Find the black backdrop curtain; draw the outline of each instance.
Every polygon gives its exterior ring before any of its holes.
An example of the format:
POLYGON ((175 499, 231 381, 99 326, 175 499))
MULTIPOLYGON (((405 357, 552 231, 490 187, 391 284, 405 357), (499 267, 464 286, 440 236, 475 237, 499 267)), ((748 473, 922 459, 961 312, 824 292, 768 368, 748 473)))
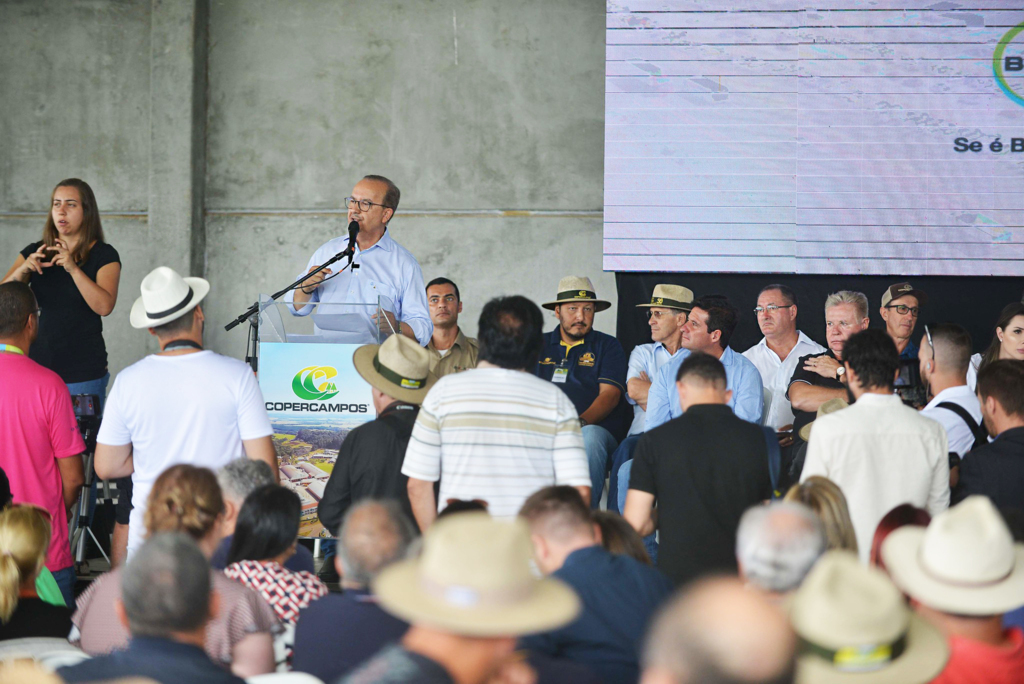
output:
POLYGON ((645 309, 637 309, 635 305, 649 301, 655 285, 661 283, 682 285, 691 289, 697 297, 707 294, 724 294, 740 311, 739 323, 729 346, 741 353, 762 338, 753 310, 761 288, 770 283, 781 283, 793 289, 798 299, 798 327, 814 340, 824 344, 824 302, 828 294, 843 289, 861 291, 869 298, 871 327, 885 327, 878 311, 882 294, 889 285, 906 280, 929 296, 928 305, 921 314, 912 340, 918 345, 924 324, 952 321, 964 326, 971 334, 975 352, 982 351, 990 342, 996 317, 1005 304, 1021 300, 1024 278, 996 277, 825 276, 800 276, 780 274, 636 273, 618 272, 616 276, 618 300, 617 335, 628 355, 635 345, 651 342, 645 309))

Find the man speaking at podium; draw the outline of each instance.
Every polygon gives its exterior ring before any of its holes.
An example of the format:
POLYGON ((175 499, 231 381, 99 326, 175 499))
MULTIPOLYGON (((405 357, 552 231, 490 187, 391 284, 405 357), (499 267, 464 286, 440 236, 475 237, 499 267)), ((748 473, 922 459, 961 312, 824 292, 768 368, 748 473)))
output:
MULTIPOLYGON (((309 315, 315 303, 347 304, 376 303, 381 296, 386 300, 380 304, 385 314, 379 317, 371 307, 359 307, 359 315, 367 318, 367 342, 373 342, 377 328, 383 333, 400 332, 425 346, 431 338, 433 329, 428 310, 421 268, 413 255, 393 240, 387 232, 387 225, 397 209, 401 192, 388 178, 376 175, 367 175, 354 187, 351 197, 346 198, 348 220, 359 225, 352 266, 341 273, 342 262, 318 272, 297 289, 287 293, 285 297, 297 315, 309 315)), ((307 266, 307 274, 349 246, 349 236, 340 236, 325 243, 312 256, 307 266)))

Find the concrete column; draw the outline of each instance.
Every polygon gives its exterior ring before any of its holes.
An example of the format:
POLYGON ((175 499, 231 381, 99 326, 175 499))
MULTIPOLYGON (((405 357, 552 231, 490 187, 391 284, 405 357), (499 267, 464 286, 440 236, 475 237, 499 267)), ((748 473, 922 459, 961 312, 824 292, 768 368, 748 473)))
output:
POLYGON ((173 267, 184 275, 202 276, 205 271, 205 250, 206 240, 204 222, 206 101, 209 0, 153 0, 151 14, 151 51, 149 207, 148 231, 153 254, 160 254, 159 263, 173 267))

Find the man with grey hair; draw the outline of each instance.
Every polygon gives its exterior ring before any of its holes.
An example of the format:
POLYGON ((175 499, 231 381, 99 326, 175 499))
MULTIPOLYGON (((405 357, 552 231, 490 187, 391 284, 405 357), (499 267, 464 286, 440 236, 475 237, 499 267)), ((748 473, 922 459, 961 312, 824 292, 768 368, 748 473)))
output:
POLYGON ((816 561, 826 550, 827 543, 823 526, 819 518, 805 505, 795 502, 776 502, 769 505, 752 506, 741 518, 737 534, 736 553, 740 576, 747 584, 760 590, 774 603, 798 588, 816 561))
POLYGON ((204 651, 207 623, 219 610, 219 596, 212 588, 211 573, 205 557, 193 539, 182 533, 157 534, 145 542, 124 569, 122 577, 122 596, 115 606, 119 617, 132 634, 127 648, 59 669, 58 674, 68 684, 134 677, 147 678, 163 684, 243 684, 243 680, 215 664, 204 651))
POLYGON ((325 596, 301 611, 296 627, 292 666, 295 671, 311 674, 326 682, 332 682, 347 674, 386 645, 401 638, 408 629, 408 624, 381 609, 370 590, 370 582, 387 566, 405 558, 417 531, 397 501, 365 499, 349 509, 341 525, 335 562, 337 570, 341 576, 344 593, 325 596))
MULTIPOLYGON (((210 560, 211 567, 217 570, 226 569, 228 554, 232 543, 238 515, 247 496, 257 489, 268 484, 275 484, 272 470, 265 462, 246 459, 236 459, 223 466, 217 473, 217 480, 222 492, 225 508, 222 531, 225 536, 210 560)), ((284 562, 284 568, 294 572, 304 571, 314 573, 314 562, 312 552, 300 543, 296 547, 296 552, 284 562)))
POLYGON ((826 337, 828 348, 825 352, 801 357, 789 382, 787 397, 791 403, 794 416, 793 427, 794 443, 790 462, 783 464, 783 474, 789 474, 788 483, 799 482, 808 444, 799 435, 800 429, 815 420, 817 409, 832 398, 847 399, 847 387, 843 362, 843 347, 850 336, 867 328, 869 324, 868 299, 863 293, 845 290, 828 295, 825 303, 826 337))
POLYGON ((670 602, 655 621, 645 644, 641 684, 692 684, 710 682, 756 684, 790 684, 794 681, 796 638, 783 612, 758 593, 748 590, 735 578, 715 578, 697 581, 670 602))

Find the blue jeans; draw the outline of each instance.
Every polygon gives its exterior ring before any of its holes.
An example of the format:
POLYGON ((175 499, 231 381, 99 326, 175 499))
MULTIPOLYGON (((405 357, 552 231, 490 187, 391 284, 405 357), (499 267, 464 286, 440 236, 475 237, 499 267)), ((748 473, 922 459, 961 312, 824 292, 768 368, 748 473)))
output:
MULTIPOLYGON (((608 509, 622 514, 622 509, 619 503, 619 481, 618 474, 622 465, 631 460, 637 443, 642 435, 643 434, 630 435, 618 446, 613 454, 609 484, 608 509)), ((622 493, 623 500, 626 493, 623 488, 622 493)))
MULTIPOLYGON (((633 461, 629 460, 619 468, 617 476, 617 484, 618 490, 616 502, 619 507, 620 512, 624 510, 630 478, 633 461)), ((644 545, 653 563, 657 564, 658 546, 656 539, 656 534, 653 533, 643 538, 644 545)))
POLYGON ((52 572, 53 577, 57 584, 64 598, 66 605, 73 610, 75 606, 74 593, 74 588, 77 578, 74 565, 52 572))
POLYGON ((591 508, 596 510, 599 506, 605 478, 608 472, 610 457, 618 445, 617 441, 607 429, 597 425, 587 425, 582 428, 585 449, 588 461, 592 484, 591 491, 591 508))

